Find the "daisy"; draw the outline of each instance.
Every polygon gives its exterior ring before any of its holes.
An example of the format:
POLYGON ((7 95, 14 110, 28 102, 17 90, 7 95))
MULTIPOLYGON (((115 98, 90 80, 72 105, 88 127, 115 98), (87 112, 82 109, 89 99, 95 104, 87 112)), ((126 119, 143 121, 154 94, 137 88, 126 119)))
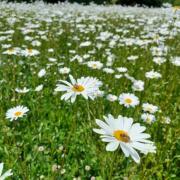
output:
POLYGON ((120 67, 116 68, 118 72, 123 73, 123 72, 127 72, 127 68, 125 67, 120 67))
POLYGON ((158 107, 148 103, 143 103, 142 105, 143 111, 148 112, 152 114, 153 114, 158 111, 158 107))
POLYGON ((45 69, 41 69, 38 73, 38 77, 40 78, 44 76, 45 76, 46 72, 46 70, 45 69))
POLYGON ((61 100, 66 100, 71 99, 72 104, 76 99, 77 94, 78 95, 82 95, 85 99, 91 98, 89 99, 94 99, 96 97, 95 94, 95 93, 99 91, 99 88, 102 84, 102 82, 95 78, 91 77, 81 77, 81 78, 76 80, 70 75, 69 77, 71 82, 67 82, 67 81, 60 80, 61 84, 57 84, 55 91, 66 91, 66 93, 65 94, 61 96, 61 100))
POLYGON ((166 62, 166 59, 163 57, 154 57, 153 59, 153 63, 154 62, 159 65, 164 64, 162 63, 166 62))
POLYGON ((21 53, 22 55, 27 57, 28 56, 35 56, 40 54, 41 53, 37 50, 33 49, 29 48, 31 49, 26 49, 21 51, 21 53))
POLYGON ((20 117, 24 117, 22 116, 26 115, 26 113, 30 110, 26 107, 22 106, 16 106, 16 107, 9 109, 6 113, 6 118, 9 119, 10 119, 10 121, 16 120, 20 117))
POLYGON ((3 54, 13 55, 17 55, 20 51, 20 48, 11 48, 3 52, 3 54))
POLYGON ((2 174, 4 163, 0 163, 0 180, 3 180, 10 176, 14 175, 13 174, 11 171, 11 169, 7 171, 3 174, 2 174))
POLYGON ((100 61, 89 61, 88 63, 87 61, 87 66, 93 69, 100 69, 104 66, 103 65, 100 61))
POLYGON ((151 114, 147 113, 143 113, 141 116, 141 119, 149 124, 150 124, 156 120, 155 116, 151 114))
POLYGON ((144 89, 144 82, 140 80, 137 80, 133 81, 132 89, 135 91, 143 91, 144 89))
POLYGON ((127 59, 130 61, 134 61, 139 58, 138 57, 138 56, 129 56, 127 59))
POLYGON ((108 94, 106 98, 108 100, 112 102, 116 101, 118 98, 117 96, 112 94, 108 94))
POLYGON ((62 67, 64 68, 59 68, 59 73, 62 74, 69 74, 70 72, 70 68, 66 67, 62 67))
POLYGON ((122 106, 123 105, 128 108, 130 107, 134 107, 139 104, 139 100, 138 97, 133 94, 129 93, 122 93, 119 97, 119 102, 122 106))
POLYGON ((103 71, 109 74, 113 74, 114 72, 114 70, 110 68, 103 68, 103 71))
POLYGON ((25 93, 29 92, 30 89, 28 89, 25 87, 22 89, 16 88, 15 91, 19 93, 25 93))
POLYGON ((180 57, 175 57, 171 59, 171 63, 176 66, 180 66, 180 57))
POLYGON ((101 135, 102 136, 100 136, 103 142, 108 142, 106 149, 108 151, 114 151, 120 146, 122 150, 126 157, 127 157, 131 156, 136 163, 140 163, 140 159, 139 155, 135 149, 139 150, 141 153, 148 154, 146 153, 151 152, 155 153, 156 152, 156 148, 153 143, 153 142, 147 139, 151 136, 148 134, 144 133, 144 132, 146 128, 138 123, 133 124, 133 120, 134 119, 120 116, 116 119, 111 115, 108 115, 108 116, 104 118, 106 122, 104 122, 101 120, 96 119, 96 124, 101 128, 99 129, 93 129, 93 131, 101 135))
POLYGON ((153 70, 145 73, 146 78, 151 79, 158 79, 162 77, 160 73, 156 72, 153 70))
POLYGON ((35 89, 34 91, 38 92, 42 90, 44 86, 41 84, 42 85, 38 85, 35 89))

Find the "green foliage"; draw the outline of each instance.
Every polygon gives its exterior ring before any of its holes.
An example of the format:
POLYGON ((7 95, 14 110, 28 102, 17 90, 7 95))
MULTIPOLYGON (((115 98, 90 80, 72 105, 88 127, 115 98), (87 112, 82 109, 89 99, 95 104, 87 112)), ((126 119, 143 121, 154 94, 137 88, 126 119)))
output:
POLYGON ((141 5, 145 5, 151 7, 160 7, 162 5, 163 1, 164 0, 119 0, 115 3, 125 5, 137 5, 135 4, 141 5))
POLYGON ((180 0, 174 0, 174 1, 173 5, 176 6, 180 6, 180 0))

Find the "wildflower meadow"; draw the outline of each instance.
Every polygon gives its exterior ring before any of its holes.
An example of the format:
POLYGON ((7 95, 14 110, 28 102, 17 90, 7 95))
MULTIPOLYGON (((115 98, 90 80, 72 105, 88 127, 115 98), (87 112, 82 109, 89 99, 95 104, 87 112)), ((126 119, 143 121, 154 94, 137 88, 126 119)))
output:
POLYGON ((86 6, 77 4, 62 3, 54 4, 46 4, 42 2, 27 3, 8 3, 3 0, 0 4, 0 135, 0 180, 8 179, 17 180, 152 180, 178 180, 180 176, 180 58, 180 8, 171 6, 158 8, 138 7, 123 7, 119 5, 99 5, 91 4, 86 6))

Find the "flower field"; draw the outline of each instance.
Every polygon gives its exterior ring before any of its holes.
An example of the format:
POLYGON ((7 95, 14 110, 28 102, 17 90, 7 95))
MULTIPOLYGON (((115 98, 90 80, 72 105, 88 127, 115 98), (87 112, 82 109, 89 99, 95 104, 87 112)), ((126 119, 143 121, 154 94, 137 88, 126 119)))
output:
POLYGON ((7 178, 15 180, 34 180, 38 179, 53 180, 141 180, 157 180, 172 179, 177 180, 180 176, 178 168, 180 161, 180 63, 180 8, 152 8, 93 5, 86 6, 75 4, 45 4, 41 2, 26 4, 0 2, 0 121, 1 125, 0 134, 0 180, 7 178))

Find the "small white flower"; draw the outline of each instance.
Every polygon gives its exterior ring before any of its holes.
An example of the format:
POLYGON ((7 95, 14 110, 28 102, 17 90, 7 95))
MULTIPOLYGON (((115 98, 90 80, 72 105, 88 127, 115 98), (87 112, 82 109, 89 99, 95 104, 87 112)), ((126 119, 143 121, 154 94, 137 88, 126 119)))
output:
POLYGON ((139 100, 138 97, 133 94, 129 93, 124 93, 120 94, 119 98, 119 102, 122 106, 123 105, 128 108, 130 107, 134 107, 139 104, 139 100))
POLYGON ((180 57, 175 57, 171 59, 171 63, 176 66, 180 66, 180 57))
POLYGON ((11 169, 7 171, 3 174, 2 174, 4 163, 0 163, 0 180, 3 180, 10 176, 11 176, 14 174, 10 171, 13 171, 11 169))
POLYGON ((37 50, 33 49, 26 49, 21 51, 21 55, 26 56, 26 57, 29 56, 35 56, 40 54, 41 53, 37 50))
POLYGON ((123 72, 127 72, 127 68, 125 67, 120 67, 116 68, 118 72, 123 73, 123 72))
POLYGON ((143 111, 148 112, 152 114, 153 114, 158 111, 158 107, 148 103, 143 103, 142 105, 143 111))
POLYGON ((121 74, 116 74, 115 77, 117 79, 119 79, 123 77, 123 75, 121 74))
POLYGON ((100 69, 104 66, 103 65, 100 61, 88 61, 87 64, 87 66, 93 69, 100 69))
POLYGON ((41 69, 38 73, 38 77, 40 77, 40 78, 44 76, 45 76, 46 72, 46 70, 45 69, 41 69))
POLYGON ((108 94, 106 98, 108 100, 112 102, 116 101, 118 98, 118 97, 112 94, 108 94))
POLYGON ((85 168, 86 171, 90 171, 91 167, 88 165, 86 165, 85 168))
POLYGON ((166 59, 163 57, 154 57, 153 59, 153 63, 154 62, 159 65, 164 64, 162 63, 166 62, 166 59))
POLYGON ((114 70, 110 68, 103 68, 103 71, 109 74, 113 74, 114 72, 114 70))
POLYGON ((69 77, 71 82, 70 83, 66 81, 61 80, 59 81, 63 83, 61 84, 57 84, 55 91, 66 91, 66 93, 65 94, 61 96, 61 100, 66 100, 71 99, 72 104, 76 99, 77 94, 78 95, 82 95, 85 99, 88 99, 89 98, 93 100, 95 97, 95 93, 99 91, 99 87, 102 86, 102 82, 96 79, 97 78, 89 77, 81 77, 81 78, 76 80, 70 75, 69 77))
POLYGON ((16 88, 15 91, 19 93, 25 93, 29 92, 30 89, 28 89, 25 87, 22 89, 16 88))
POLYGON ((138 56, 129 56, 127 59, 130 61, 134 61, 139 58, 138 57, 138 56))
POLYGON ((162 77, 160 73, 156 72, 153 70, 145 73, 146 78, 153 79, 158 79, 162 77))
POLYGON ((156 120, 155 116, 151 114, 147 113, 143 113, 141 116, 141 119, 148 123, 149 124, 150 124, 156 120))
POLYGON ((23 115, 27 115, 25 114, 30 110, 26 107, 22 106, 16 106, 16 107, 9 109, 6 113, 6 118, 9 119, 11 120, 9 121, 17 120, 19 118, 25 116, 23 115))
POLYGON ((43 89, 43 85, 42 84, 38 86, 35 88, 35 91, 39 92, 40 91, 43 89))
POLYGON ((86 47, 91 45, 91 42, 89 41, 85 41, 87 42, 82 42, 80 45, 80 47, 86 47))
POLYGON ((54 49, 50 48, 49 50, 48 48, 48 52, 54 52, 54 49))
POLYGON ((137 80, 133 81, 132 89, 135 91, 143 91, 144 89, 144 82, 140 80, 137 80))
POLYGON ((51 62, 56 62, 58 60, 54 58, 49 58, 47 59, 51 62))
POLYGON ((59 73, 62 74, 69 74, 70 72, 70 68, 66 67, 62 67, 64 68, 59 68, 59 73))

